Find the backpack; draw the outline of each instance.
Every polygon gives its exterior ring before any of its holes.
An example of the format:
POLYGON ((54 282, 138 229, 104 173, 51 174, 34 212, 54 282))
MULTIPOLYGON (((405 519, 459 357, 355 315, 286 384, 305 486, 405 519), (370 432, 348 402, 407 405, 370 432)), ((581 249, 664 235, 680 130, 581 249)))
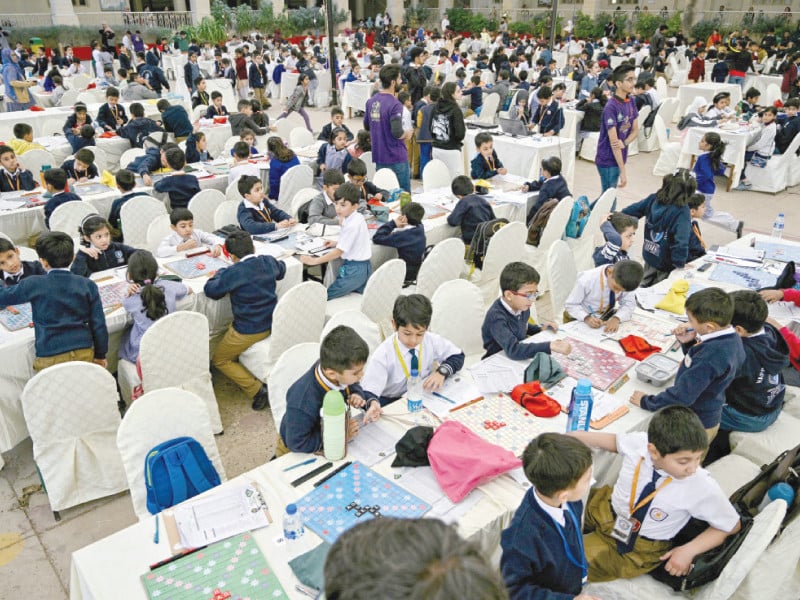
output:
POLYGON ((145 483, 147 495, 147 509, 152 514, 157 514, 163 510, 186 500, 220 484, 220 478, 215 468, 210 461, 205 451, 198 441, 190 437, 179 437, 162 443, 151 449, 145 457, 145 483))
POLYGON ((588 220, 591 210, 587 196, 583 195, 574 200, 572 210, 566 228, 566 235, 571 238, 577 238, 581 236, 584 228, 588 220))
POLYGON ((483 268, 483 261, 491 238, 503 227, 509 223, 508 219, 502 218, 482 222, 478 225, 469 247, 466 260, 473 265, 473 268, 483 268))
POLYGON ((538 246, 541 239, 542 233, 549 219, 550 215, 560 201, 556 199, 550 199, 543 204, 535 214, 528 228, 527 244, 538 246))
POLYGON ((663 103, 653 108, 646 118, 643 123, 643 132, 645 138, 650 138, 655 121, 655 117, 657 116, 659 110, 663 103))

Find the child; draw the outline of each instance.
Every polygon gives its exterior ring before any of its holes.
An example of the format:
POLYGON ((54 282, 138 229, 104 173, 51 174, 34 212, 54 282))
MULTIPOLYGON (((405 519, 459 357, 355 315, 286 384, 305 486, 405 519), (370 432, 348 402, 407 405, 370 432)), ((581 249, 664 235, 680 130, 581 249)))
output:
POLYGON ((254 377, 237 359, 247 349, 270 335, 273 312, 277 303, 276 281, 284 278, 286 271, 285 263, 270 256, 256 256, 252 239, 247 231, 235 231, 226 238, 225 247, 233 262, 231 267, 221 269, 204 285, 204 292, 208 298, 219 300, 229 293, 233 320, 212 356, 213 365, 240 387, 247 396, 253 399, 252 406, 253 410, 263 410, 268 405, 269 397, 267 386, 254 377))
POLYGON ((689 572, 696 555, 722 544, 728 535, 738 532, 740 528, 739 516, 720 487, 707 471, 699 467, 708 442, 698 417, 684 406, 669 406, 656 413, 649 423, 647 432, 612 434, 589 432, 573 432, 569 433, 586 444, 622 455, 622 468, 613 489, 608 486, 592 490, 587 505, 584 530, 592 532, 584 535, 584 545, 589 567, 589 581, 594 582, 633 577, 650 572, 665 561, 665 568, 671 575, 682 576, 689 572), (708 522, 709 528, 685 545, 673 547, 672 540, 692 517, 708 522))
POLYGON ((249 87, 253 90, 254 98, 259 104, 267 102, 267 98, 265 90, 268 79, 267 69, 263 61, 263 56, 258 52, 254 52, 248 71, 249 87))
POLYGON ((354 184, 344 183, 335 191, 335 209, 341 225, 338 241, 326 241, 326 247, 335 247, 327 254, 317 257, 302 255, 298 259, 304 264, 310 266, 327 263, 337 258, 342 258, 344 262, 339 269, 336 280, 328 287, 327 300, 347 295, 352 292, 362 293, 372 270, 370 259, 372 255, 371 240, 363 215, 357 212, 359 201, 359 190, 354 184))
POLYGON ((186 140, 186 147, 185 156, 187 164, 202 162, 208 162, 214 160, 207 149, 207 139, 204 133, 200 131, 193 131, 186 140))
POLYGON ((723 123, 727 121, 736 121, 737 118, 734 111, 730 108, 731 96, 729 92, 718 92, 712 99, 712 106, 707 109, 705 114, 706 118, 719 120, 717 122, 723 123))
POLYGON ((557 433, 544 433, 533 439, 525 449, 522 458, 525 475, 532 485, 527 491, 508 528, 502 532, 501 541, 502 554, 500 568, 511 598, 559 598, 581 600, 590 600, 589 596, 580 594, 589 569, 583 549, 581 522, 583 511, 583 499, 589 491, 592 479, 592 455, 588 447, 579 440, 557 433))
POLYGON ((127 280, 130 284, 127 297, 123 301, 123 309, 134 318, 132 327, 124 332, 119 349, 119 359, 136 364, 138 359, 141 339, 146 331, 159 319, 167 314, 175 312, 177 301, 192 293, 192 289, 183 283, 160 279, 158 275, 159 265, 151 253, 146 250, 138 250, 132 254, 128 262, 127 280))
POLYGON ((195 79, 194 83, 196 90, 191 97, 193 110, 199 106, 210 106, 210 96, 206 90, 207 86, 206 80, 202 76, 195 79))
POLYGON ((433 137, 431 130, 433 111, 440 98, 440 87, 431 86, 427 96, 431 100, 419 109, 417 116, 417 129, 416 138, 420 148, 419 169, 420 176, 421 176, 427 163, 432 159, 433 137))
POLYGON ((10 146, 4 145, 0 145, 0 166, 2 166, 2 176, 0 176, 0 192, 31 191, 38 185, 34 179, 33 174, 21 166, 14 151, 10 146))
POLYGON ((126 125, 121 126, 117 130, 117 134, 121 137, 129 140, 132 147, 138 148, 142 148, 147 137, 154 133, 159 132, 163 134, 164 130, 153 120, 145 117, 144 109, 141 103, 135 102, 130 105, 131 118, 126 125))
POLYGON ((127 201, 136 196, 150 196, 147 192, 143 191, 133 192, 136 183, 134 173, 126 169, 120 169, 115 176, 116 185, 122 196, 113 201, 109 214, 108 220, 114 231, 113 239, 117 242, 123 242, 121 219, 121 212, 122 208, 127 201))
POLYGON ((470 178, 460 174, 452 180, 451 191, 459 200, 452 212, 447 217, 447 224, 453 227, 460 226, 462 239, 466 245, 470 244, 477 228, 480 223, 496 219, 490 203, 483 197, 475 193, 475 188, 470 178))
POLYGON ((369 212, 368 201, 373 198, 380 201, 389 195, 387 191, 379 189, 374 183, 367 180, 367 168, 365 163, 361 159, 355 158, 348 163, 347 169, 348 181, 359 187, 360 191, 359 212, 369 212))
POLYGON ((280 137, 276 136, 270 136, 267 141, 267 149, 270 157, 269 182, 269 192, 268 197, 272 200, 277 201, 279 197, 281 177, 292 167, 300 165, 299 159, 292 150, 285 145, 280 137))
POLYGON ((308 75, 301 73, 298 77, 298 82, 296 87, 292 94, 288 99, 286 105, 286 110, 277 119, 286 118, 292 112, 298 112, 303 118, 308 130, 313 133, 309 117, 303 106, 307 103, 308 97, 307 90, 310 83, 308 75))
POLYGON ((637 218, 646 217, 643 257, 646 264, 642 286, 648 287, 667 278, 673 269, 682 269, 688 260, 688 244, 691 227, 691 219, 687 204, 689 197, 696 192, 696 181, 687 169, 678 169, 675 173, 664 176, 661 189, 643 200, 625 208, 622 212, 637 218))
MULTIPOLYGON (((286 412, 281 422, 277 451, 278 456, 291 452, 313 453, 323 451, 321 412, 324 395, 332 389, 341 390, 350 406, 364 408, 366 412, 364 419, 365 424, 377 420, 381 415, 380 403, 374 400, 365 401, 362 389, 359 383, 370 351, 365 341, 350 327, 341 325, 332 329, 325 337, 320 346, 320 359, 290 387, 286 394, 286 412)), ((348 439, 358 433, 358 422, 351 418, 348 424, 348 439)))
POLYGON ((674 329, 675 337, 683 346, 686 357, 681 363, 673 385, 659 394, 649 395, 636 390, 631 397, 630 402, 647 410, 654 411, 671 404, 679 404, 690 407, 699 417, 711 441, 719 428, 721 413, 725 398, 725 393, 745 359, 742 341, 730 324, 734 312, 732 299, 720 288, 707 288, 694 293, 687 299, 685 308, 689 323, 680 325, 674 329))
POLYGON ((553 99, 553 93, 550 87, 544 86, 537 91, 538 103, 536 109, 531 115, 530 129, 535 130, 544 137, 557 136, 564 125, 564 119, 562 110, 557 99, 553 99))
POLYGON ((74 107, 74 113, 68 117, 63 128, 63 132, 66 138, 70 143, 73 153, 86 146, 90 145, 94 145, 94 129, 91 125, 92 121, 91 116, 88 115, 86 105, 81 103, 76 103, 74 107))
POLYGON ((498 174, 503 175, 507 174, 507 170, 499 159, 496 152, 493 148, 493 139, 491 134, 487 132, 480 132, 475 137, 475 143, 478 153, 471 161, 471 168, 470 175, 472 179, 488 179, 493 177, 498 174))
POLYGON ((751 87, 745 93, 745 98, 739 102, 738 111, 744 120, 748 120, 762 108, 758 104, 761 92, 757 88, 751 87))
POLYGON ((727 144, 723 142, 719 134, 715 132, 707 132, 700 141, 699 148, 702 152, 697 158, 693 168, 697 183, 697 191, 705 197, 705 212, 703 218, 710 222, 736 232, 739 239, 742 234, 743 222, 736 219, 729 213, 715 211, 711 204, 716 187, 714 177, 724 175, 725 165, 722 159, 727 144))
POLYGON ((46 189, 51 195, 44 207, 45 225, 49 230, 49 219, 57 207, 67 202, 82 200, 76 193, 64 191, 67 185, 67 174, 63 169, 57 168, 44 171, 44 178, 46 189))
POLYGON ((705 75, 705 62, 706 52, 705 48, 700 48, 697 52, 691 63, 688 75, 688 79, 690 83, 700 83, 704 81, 705 75))
POLYGON ((635 291, 641 282, 643 269, 640 263, 630 260, 623 260, 611 265, 603 265, 579 274, 574 287, 565 302, 565 322, 572 319, 582 321, 594 329, 603 327, 605 332, 612 333, 617 331, 621 323, 630 320, 636 306, 635 291))
POLYGON ((106 219, 95 213, 84 218, 78 230, 82 240, 70 269, 74 274, 89 277, 94 273, 126 265, 131 256, 137 249, 118 242, 112 241, 112 227, 106 219))
POLYGON ((259 127, 257 123, 253 120, 253 111, 252 104, 249 100, 243 99, 238 102, 237 106, 238 112, 230 115, 229 120, 231 127, 232 135, 241 135, 245 129, 249 130, 258 136, 266 135, 268 129, 259 127))
POLYGON ((157 257, 162 258, 176 255, 180 252, 191 250, 204 245, 208 247, 210 255, 214 257, 220 256, 221 252, 220 240, 213 235, 194 228, 193 215, 188 209, 180 208, 171 211, 170 218, 172 233, 165 237, 159 245, 157 251, 157 257))
POLYGON ((127 123, 128 117, 123 106, 119 102, 119 92, 117 88, 113 87, 109 87, 106 91, 106 96, 107 102, 100 107, 98 111, 97 120, 98 127, 102 128, 105 131, 116 131, 127 123))
POLYGON ((228 110, 223 104, 223 97, 221 92, 215 90, 211 94, 211 104, 209 105, 205 115, 205 119, 212 119, 219 116, 228 116, 229 114, 228 110))
POLYGON ((36 275, 43 275, 46 273, 40 262, 36 261, 22 261, 20 258, 20 250, 9 240, 0 236, 0 271, 2 271, 2 279, 4 287, 16 285, 21 281, 29 277, 36 275))
POLYGON ((778 110, 774 107, 767 107, 760 115, 762 127, 759 136, 751 144, 747 146, 745 153, 745 159, 740 178, 740 182, 736 189, 739 190, 748 190, 752 188, 752 184, 747 180, 745 172, 751 160, 757 155, 761 158, 767 160, 772 156, 775 148, 775 138, 777 131, 776 117, 778 110))
POLYGON ((522 187, 523 192, 535 191, 539 192, 536 202, 533 205, 527 216, 527 222, 530 224, 538 211, 544 203, 551 199, 558 199, 559 201, 566 197, 571 195, 566 182, 560 174, 562 167, 562 162, 560 158, 552 156, 544 159, 541 163, 541 170, 542 174, 539 180, 526 183, 522 187))
POLYGON ((352 158, 360 158, 363 153, 372 151, 370 134, 369 131, 363 130, 359 130, 356 136, 355 143, 351 143, 348 147, 348 151, 352 158))
POLYGON ((259 177, 261 172, 259 165, 250 162, 251 148, 245 141, 240 141, 235 143, 232 149, 234 160, 228 174, 228 184, 238 181, 243 175, 259 177))
POLYGON ((334 128, 331 133, 331 137, 328 143, 320 146, 317 157, 317 163, 320 175, 327 169, 337 169, 344 173, 347 169, 347 166, 351 158, 346 148, 347 142, 346 131, 342 128, 334 128))
MULTIPOLYGON (((239 134, 240 138, 240 142, 246 143, 249 149, 250 156, 257 156, 261 154, 259 150, 256 145, 256 138, 255 133, 252 129, 243 128, 239 134)), ((234 152, 232 147, 231 152, 231 156, 234 156, 234 152)))
POLYGON ((601 224, 601 231, 606 241, 604 245, 596 248, 593 254, 593 259, 596 267, 606 264, 611 264, 628 259, 628 250, 632 246, 638 224, 638 220, 624 213, 614 212, 601 224))
POLYGON ((183 171, 186 164, 184 151, 179 148, 172 148, 165 153, 166 159, 168 165, 174 172, 155 183, 154 188, 156 192, 168 194, 171 210, 178 208, 186 208, 190 200, 201 190, 196 176, 183 171))
POLYGON ((374 234, 372 240, 374 244, 397 248, 398 256, 406 263, 405 285, 410 285, 415 282, 421 265, 426 246, 425 230, 422 222, 425 212, 424 207, 416 202, 409 202, 401 210, 401 214, 392 220, 382 224, 374 234))
POLYGON ((459 348, 443 337, 428 330, 433 310, 430 300, 421 294, 399 295, 394 302, 392 321, 395 334, 381 343, 370 358, 365 370, 362 385, 367 402, 378 399, 383 407, 405 395, 411 371, 416 369, 426 391, 435 392, 441 388, 447 378, 452 376, 463 367, 465 355, 459 348))
POLYGON ((253 113, 252 118, 253 122, 259 127, 269 130, 269 115, 265 112, 271 105, 268 100, 263 104, 256 100, 252 100, 251 103, 253 113))
POLYGON ((296 224, 296 220, 264 199, 263 186, 259 177, 246 175, 239 178, 237 189, 244 199, 237 211, 237 219, 239 224, 244 230, 253 235, 267 233, 280 229, 292 227, 296 224))
POLYGON ((30 150, 38 149, 45 150, 44 146, 33 141, 33 129, 28 123, 16 123, 13 128, 14 138, 7 143, 8 147, 12 148, 17 156, 21 155, 30 150))
MULTIPOLYGON (((505 351, 506 355, 513 360, 530 360, 539 352, 549 353, 553 351, 568 355, 572 348, 567 340, 557 340, 541 343, 522 343, 527 337, 540 332, 542 328, 530 322, 530 309, 539 295, 537 290, 540 276, 534 268, 522 262, 513 262, 506 265, 500 275, 501 296, 491 306, 485 316, 481 331, 485 353, 483 358, 487 358, 501 351, 505 351)), ((546 321, 544 327, 557 331, 557 325, 546 321)))
POLYGON ((335 196, 336 192, 340 185, 345 183, 344 177, 339 169, 329 169, 323 173, 322 180, 322 193, 311 199, 308 210, 308 223, 313 224, 318 223, 324 225, 331 225, 338 226, 340 223, 337 214, 335 196))
POLYGON ((98 170, 94 162, 95 157, 93 152, 87 148, 82 148, 76 152, 74 158, 66 160, 61 167, 67 174, 69 184, 73 184, 76 182, 84 182, 94 178, 98 177, 98 170))
POLYGON ((164 130, 174 134, 176 143, 183 141, 192 133, 193 127, 185 108, 181 105, 171 105, 167 99, 162 99, 157 102, 157 109, 161 114, 161 119, 164 130))
POLYGON ((51 101, 53 106, 57 107, 61 106, 62 99, 64 95, 66 90, 63 84, 63 78, 59 75, 54 75, 52 79, 53 85, 53 89, 51 97, 51 101))
POLYGON ((800 99, 794 98, 786 101, 785 107, 786 118, 775 136, 776 150, 779 154, 784 154, 793 140, 800 132, 800 119, 797 115, 800 108, 800 99))
POLYGON ((688 200, 687 205, 690 211, 691 225, 692 230, 689 238, 688 249, 688 261, 691 262, 705 255, 707 246, 702 236, 699 226, 698 221, 704 218, 705 210, 705 195, 698 193, 694 193, 688 200))
POLYGON ((35 358, 32 369, 38 371, 56 364, 72 361, 94 362, 105 368, 108 345, 108 330, 97 285, 91 280, 73 275, 68 269, 73 259, 74 244, 69 234, 62 232, 46 232, 37 239, 36 250, 46 275, 37 277, 30 277, 13 286, 0 288, 0 303, 5 306, 31 302, 35 335, 35 358))
POLYGON ((344 112, 339 106, 334 106, 330 111, 331 121, 323 127, 317 139, 323 141, 327 142, 331 140, 331 136, 333 129, 340 128, 344 129, 348 143, 354 139, 354 135, 344 123, 344 112))
MULTIPOLYGON (((470 109, 474 114, 479 116, 482 108, 483 96, 483 88, 484 84, 481 80, 480 75, 473 75, 470 79, 470 83, 462 89, 462 94, 469 97, 470 105, 470 109)), ((435 105, 439 98, 434 99, 432 95, 430 104, 435 105)))

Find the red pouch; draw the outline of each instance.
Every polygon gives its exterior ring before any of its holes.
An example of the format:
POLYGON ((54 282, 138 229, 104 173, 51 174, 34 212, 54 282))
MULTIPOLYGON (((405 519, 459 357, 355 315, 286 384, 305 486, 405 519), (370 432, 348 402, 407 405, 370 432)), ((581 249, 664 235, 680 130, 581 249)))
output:
POLYGON ((627 357, 629 357, 639 361, 643 360, 652 354, 660 352, 662 348, 651 345, 648 341, 641 337, 634 335, 629 335, 620 339, 619 342, 627 357))
POLYGON ((547 395, 541 387, 539 381, 531 381, 514 387, 511 393, 511 398, 531 413, 538 417, 548 418, 558 415, 561 411, 561 406, 557 401, 547 395))

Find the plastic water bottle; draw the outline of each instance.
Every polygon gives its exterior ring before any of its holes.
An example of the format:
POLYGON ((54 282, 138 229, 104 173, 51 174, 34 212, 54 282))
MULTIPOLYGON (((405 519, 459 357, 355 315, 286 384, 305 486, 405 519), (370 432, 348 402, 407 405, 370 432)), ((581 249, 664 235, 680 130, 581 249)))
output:
POLYGON ((284 540, 291 541, 301 538, 304 534, 304 526, 302 516, 297 512, 297 508, 295 504, 288 504, 283 519, 283 524, 284 540))
POLYGON ((569 406, 567 422, 567 431, 588 431, 590 423, 593 401, 591 391, 591 382, 587 379, 583 378, 578 380, 575 388, 573 389, 569 406))
POLYGON ((422 382, 418 372, 416 369, 412 369, 410 373, 410 377, 406 394, 408 411, 413 413, 419 411, 423 408, 423 395, 422 382))
POLYGON ((347 413, 343 395, 337 390, 329 390, 324 397, 321 413, 322 419, 323 451, 326 459, 335 461, 344 458, 346 451, 347 413))
POLYGON ((782 234, 784 229, 784 213, 779 213, 774 221, 772 231, 771 238, 778 240, 782 238, 782 234))
POLYGON ((763 510, 768 504, 777 499, 785 500, 788 506, 790 506, 794 500, 795 494, 794 489, 788 484, 784 482, 779 482, 769 488, 758 508, 759 512, 763 510))

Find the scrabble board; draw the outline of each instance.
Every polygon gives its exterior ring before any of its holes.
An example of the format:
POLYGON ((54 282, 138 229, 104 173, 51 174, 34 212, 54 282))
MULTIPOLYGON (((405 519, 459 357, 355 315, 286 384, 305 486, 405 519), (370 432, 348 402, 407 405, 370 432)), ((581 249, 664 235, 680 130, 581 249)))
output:
POLYGON ((386 517, 409 518, 422 517, 432 506, 358 462, 354 462, 296 502, 298 509, 302 515, 305 525, 332 545, 340 534, 365 519, 386 517))
POLYGON ((763 250, 765 253, 764 258, 784 262, 800 262, 800 248, 795 245, 762 241, 756 241, 755 246, 755 250, 763 250))
POLYGON ((186 258, 163 265, 181 277, 185 279, 191 279, 207 275, 220 269, 231 265, 221 259, 212 257, 210 254, 204 254, 186 258))
POLYGON ((545 419, 537 417, 505 395, 500 394, 487 397, 454 410, 449 414, 448 418, 460 422, 481 438, 491 443, 509 450, 517 456, 521 456, 529 442, 535 437, 548 430, 545 419))
POLYGON ((250 533, 246 532, 216 543, 196 552, 157 568, 140 577, 150 600, 210 600, 215 597, 243 600, 247 598, 258 599, 285 599, 289 597, 250 533))
POLYGON ((662 350, 669 346, 675 341, 671 331, 674 327, 674 324, 662 320, 637 314, 634 314, 629 321, 621 323, 617 332, 606 334, 608 337, 617 341, 629 335, 635 335, 643 338, 651 344, 662 348, 662 350))
POLYGON ((768 272, 763 269, 757 269, 725 264, 716 264, 710 278, 713 281, 717 281, 737 285, 752 290, 757 290, 765 287, 774 286, 777 281, 777 275, 768 272))
POLYGON ((620 378, 637 362, 633 359, 581 341, 574 338, 567 338, 572 348, 570 355, 559 354, 556 359, 568 375, 576 379, 585 378, 590 380, 594 388, 605 391, 620 378))
POLYGON ((30 327, 33 323, 32 308, 30 303, 26 303, 3 308, 0 312, 0 322, 8 331, 16 331, 30 327))
POLYGON ((104 311, 109 312, 121 307, 126 294, 128 283, 124 281, 117 281, 98 286, 104 311))

